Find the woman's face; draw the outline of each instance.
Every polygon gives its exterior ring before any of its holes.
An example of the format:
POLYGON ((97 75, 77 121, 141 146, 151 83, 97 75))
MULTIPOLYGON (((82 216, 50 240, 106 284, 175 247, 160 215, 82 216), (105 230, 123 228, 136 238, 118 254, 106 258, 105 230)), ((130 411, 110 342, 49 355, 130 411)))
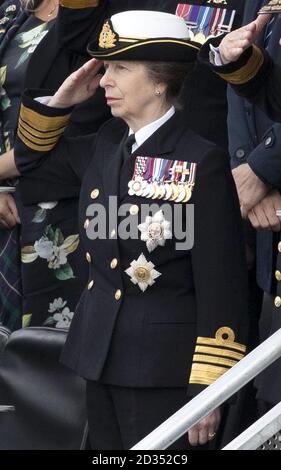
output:
POLYGON ((100 86, 104 88, 107 103, 111 108, 112 115, 123 119, 135 132, 142 127, 160 117, 163 113, 163 108, 167 108, 165 100, 165 85, 161 84, 156 84, 148 77, 147 68, 142 62, 122 61, 104 61, 105 73, 100 82, 100 86))

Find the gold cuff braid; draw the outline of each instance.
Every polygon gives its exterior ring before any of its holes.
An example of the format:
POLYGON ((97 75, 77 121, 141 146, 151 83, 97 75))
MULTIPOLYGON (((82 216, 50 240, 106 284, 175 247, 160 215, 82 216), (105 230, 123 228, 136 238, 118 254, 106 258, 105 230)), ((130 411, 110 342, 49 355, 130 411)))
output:
POLYGON ((198 337, 197 340, 189 382, 191 384, 210 385, 228 370, 239 362, 244 356, 246 349, 245 345, 235 342, 235 335, 232 329, 228 327, 223 327, 218 329, 214 338, 202 337, 198 337))
POLYGON ((46 152, 52 150, 63 133, 67 125, 70 118, 70 114, 52 117, 42 115, 35 111, 28 108, 22 104, 21 106, 18 130, 18 136, 26 146, 35 151, 46 152))
POLYGON ((229 83, 233 85, 241 85, 245 84, 255 77, 258 73, 260 69, 264 62, 264 57, 262 51, 258 47, 254 45, 252 54, 247 63, 242 67, 236 71, 228 74, 217 74, 222 78, 229 83))
POLYGON ((95 7, 99 6, 100 1, 98 0, 60 0, 60 5, 67 8, 72 9, 81 9, 95 7))

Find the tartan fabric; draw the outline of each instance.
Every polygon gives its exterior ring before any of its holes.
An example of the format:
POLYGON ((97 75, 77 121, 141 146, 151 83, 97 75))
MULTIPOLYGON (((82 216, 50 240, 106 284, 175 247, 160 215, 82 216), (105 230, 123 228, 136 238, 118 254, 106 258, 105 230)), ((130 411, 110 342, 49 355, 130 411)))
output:
POLYGON ((20 260, 19 227, 15 227, 12 231, 0 230, 0 322, 12 330, 21 328, 22 306, 21 283, 20 260))
MULTIPOLYGON (((19 231, 19 227, 15 227, 12 231, 0 229, 0 323, 11 329, 12 331, 22 327, 22 310, 21 277, 19 231)), ((0 37, 0 63, 6 49, 17 32, 19 28, 28 17, 28 13, 22 10, 20 0, 10 0, 5 2, 0 9, 1 26, 0 37)), ((0 109, 0 119, 1 123, 0 132, 0 155, 6 151, 5 137, 3 133, 3 113, 0 109)), ((10 143, 12 144, 14 136, 11 130, 10 143)), ((17 119, 17 110, 15 110, 15 119, 17 119)))

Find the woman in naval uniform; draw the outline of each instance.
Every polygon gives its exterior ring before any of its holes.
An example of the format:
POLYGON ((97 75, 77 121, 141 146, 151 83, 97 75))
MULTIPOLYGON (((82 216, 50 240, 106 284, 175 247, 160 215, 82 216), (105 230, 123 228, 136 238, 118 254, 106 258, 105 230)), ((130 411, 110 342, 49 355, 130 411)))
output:
MULTIPOLYGON (((80 52, 86 52, 89 41, 99 36, 102 20, 122 11, 131 10, 155 10, 175 14, 184 18, 189 28, 190 33, 196 42, 203 44, 208 37, 237 29, 241 25, 245 3, 244 0, 102 0, 60 0, 59 23, 59 30, 63 45, 69 50, 70 48, 80 52)), ((183 90, 181 102, 184 108, 187 123, 195 132, 227 149, 228 145, 227 127, 226 123, 227 117, 226 83, 213 74, 205 65, 197 64, 196 70, 187 80, 186 85, 183 90)), ((88 123, 91 119, 90 113, 84 114, 83 122, 88 123)))
MULTIPOLYGON (((91 444, 93 449, 129 449, 205 387, 213 382, 244 356, 247 337, 247 286, 239 208, 227 154, 214 144, 201 138, 188 128, 178 106, 178 100, 184 76, 194 65, 199 45, 188 39, 188 30, 182 18, 162 12, 128 11, 113 16, 104 23, 98 44, 89 44, 89 52, 94 58, 69 77, 51 98, 49 91, 27 91, 23 99, 15 153, 18 171, 23 174, 22 198, 30 203, 34 200, 59 200, 78 193, 82 184, 80 196, 80 217, 81 237, 89 267, 89 281, 77 307, 62 358, 63 362, 87 380, 87 402, 91 444), (99 85, 103 88, 114 118, 103 126, 97 134, 81 138, 71 138, 63 136, 74 105, 92 96, 99 85), (104 76, 96 74, 103 60, 105 69, 104 76), (186 233, 188 243, 181 243, 186 233)), ((220 410, 216 409, 173 445, 173 449, 187 449, 189 445, 205 445, 214 438, 220 423, 220 410)), ((30 246, 28 255, 33 256, 34 247, 30 246)))

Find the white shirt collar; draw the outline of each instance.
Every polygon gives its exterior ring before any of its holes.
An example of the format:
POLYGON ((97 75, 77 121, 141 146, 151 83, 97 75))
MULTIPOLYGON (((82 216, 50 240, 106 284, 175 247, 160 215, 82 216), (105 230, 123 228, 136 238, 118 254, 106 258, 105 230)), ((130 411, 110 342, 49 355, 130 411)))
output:
MULTIPOLYGON (((175 114, 175 109, 173 105, 162 117, 145 126, 138 130, 135 134, 136 143, 132 146, 132 152, 134 152, 139 147, 155 132, 166 122, 175 114)), ((133 134, 133 131, 130 127, 129 131, 129 135, 133 134)))

